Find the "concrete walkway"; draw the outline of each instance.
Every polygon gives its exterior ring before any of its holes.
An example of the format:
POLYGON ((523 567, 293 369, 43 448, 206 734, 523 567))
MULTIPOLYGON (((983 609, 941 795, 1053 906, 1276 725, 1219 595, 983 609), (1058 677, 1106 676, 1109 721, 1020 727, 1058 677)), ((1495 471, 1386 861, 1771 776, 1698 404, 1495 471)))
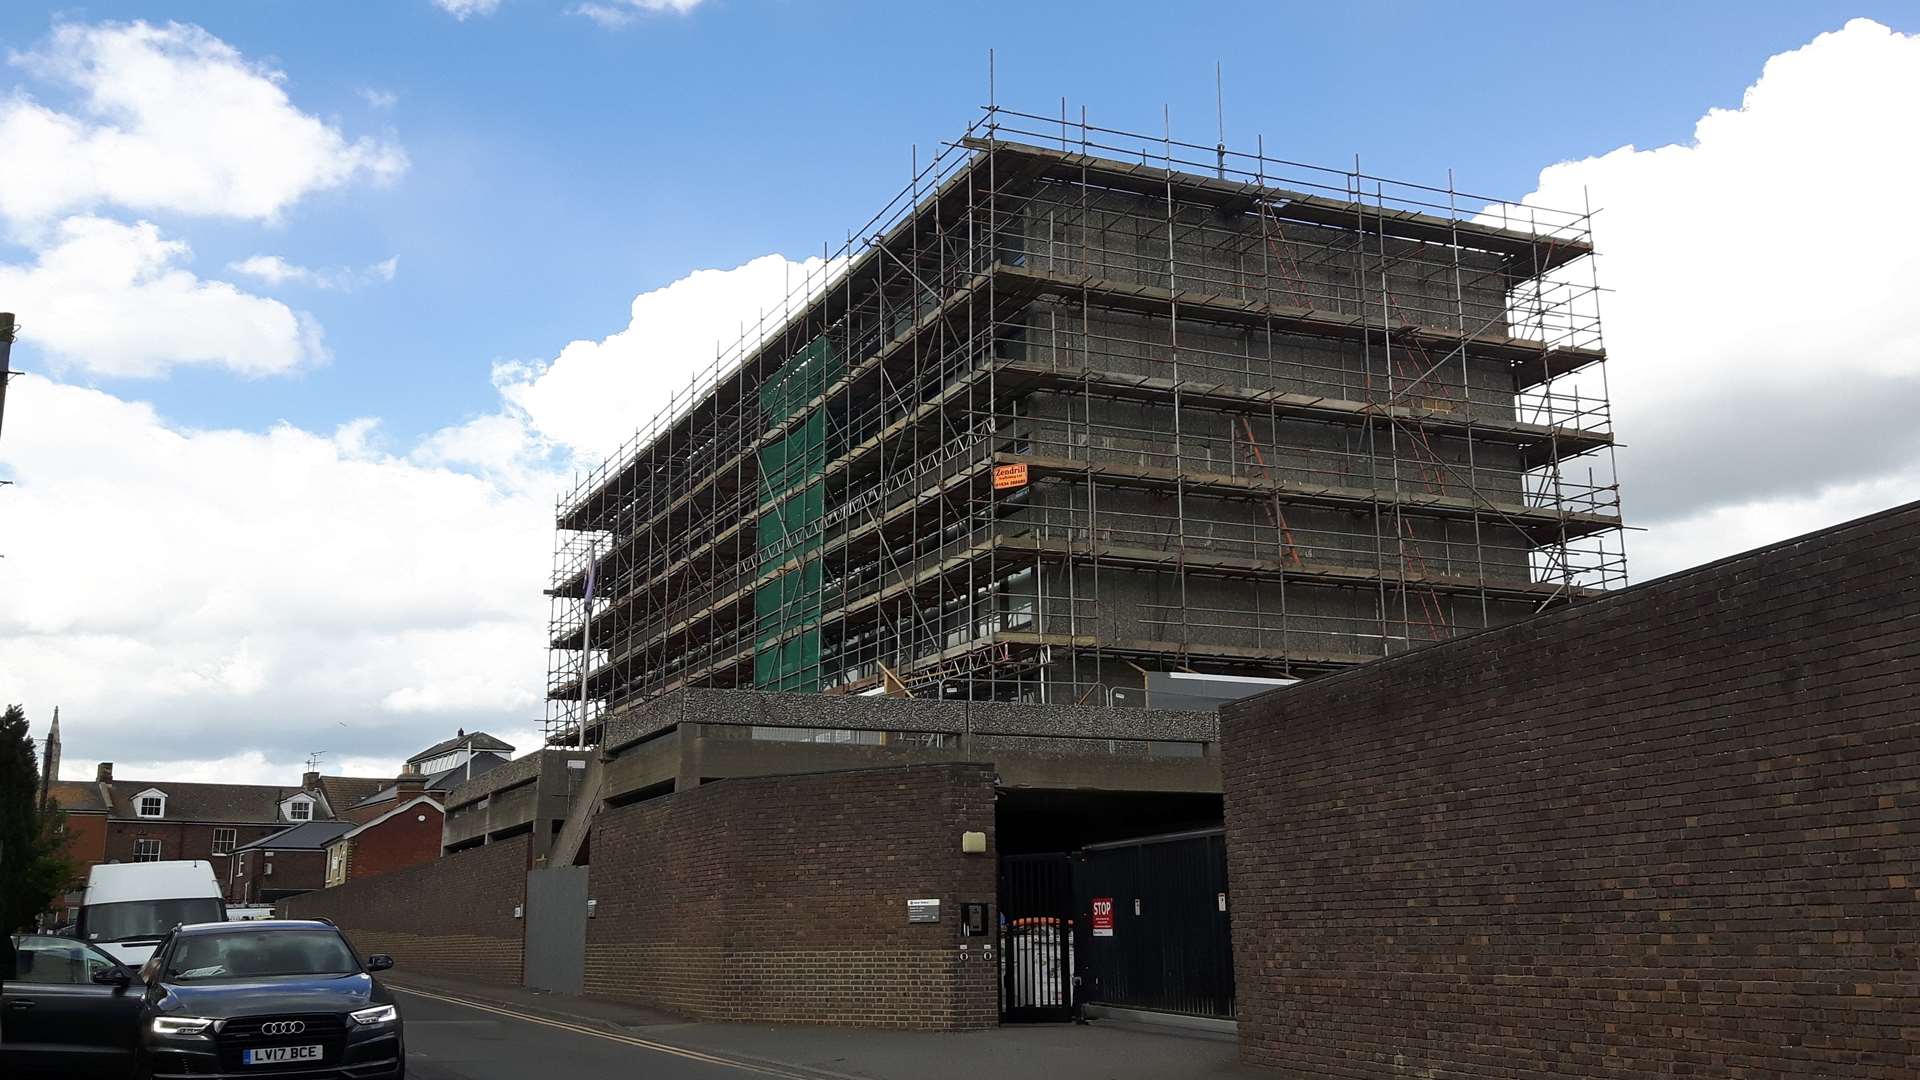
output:
POLYGON ((695 1022, 664 1012, 600 998, 562 995, 433 977, 411 972, 387 981, 397 990, 413 988, 429 993, 638 1036, 652 1041, 743 1061, 783 1067, 827 1080, 1200 1080, 1204 1078, 1272 1078, 1272 1074, 1238 1065, 1236 1039, 1227 1035, 1124 1022, 1098 1021, 1085 1025, 1012 1025, 989 1031, 953 1033, 695 1022))

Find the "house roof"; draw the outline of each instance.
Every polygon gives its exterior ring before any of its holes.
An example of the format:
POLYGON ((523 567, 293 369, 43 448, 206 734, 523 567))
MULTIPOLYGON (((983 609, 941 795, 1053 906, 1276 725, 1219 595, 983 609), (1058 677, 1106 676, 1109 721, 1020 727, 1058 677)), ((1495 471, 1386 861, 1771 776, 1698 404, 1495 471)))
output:
POLYGON ((352 822, 323 821, 302 823, 239 846, 235 850, 261 849, 318 850, 324 847, 328 841, 354 828, 352 822))
POLYGON ((118 818, 137 818, 131 799, 138 793, 150 789, 156 789, 166 794, 165 820, 179 820, 248 823, 272 823, 282 820, 279 808, 281 801, 299 792, 300 788, 268 785, 210 784, 117 779, 103 786, 111 793, 111 816, 118 818))
MULTIPOLYGON (((427 777, 420 790, 447 792, 456 784, 465 780, 468 773, 468 765, 463 763, 427 777)), ((475 752, 470 759, 472 764, 471 775, 478 776, 506 762, 507 758, 500 754, 489 752, 475 752)), ((351 810, 393 800, 399 793, 398 785, 391 783, 384 788, 352 805, 351 810)))
POLYGON ((444 814, 444 808, 440 802, 428 796, 420 795, 369 821, 356 825, 351 825, 345 830, 328 841, 329 845, 332 841, 350 839, 390 819, 409 811, 418 806, 424 805, 444 814))
POLYGON ((407 759, 408 763, 427 760, 445 753, 464 747, 479 751, 498 751, 511 753, 513 746, 484 732, 475 732, 462 734, 434 745, 407 759))
POLYGON ((390 779, 378 777, 321 776, 318 781, 320 789, 332 811, 337 814, 347 808, 366 801, 369 797, 391 783, 390 779))
POLYGON ((72 812, 103 812, 109 808, 98 783, 90 781, 84 782, 55 781, 49 785, 49 795, 56 804, 64 810, 72 812))

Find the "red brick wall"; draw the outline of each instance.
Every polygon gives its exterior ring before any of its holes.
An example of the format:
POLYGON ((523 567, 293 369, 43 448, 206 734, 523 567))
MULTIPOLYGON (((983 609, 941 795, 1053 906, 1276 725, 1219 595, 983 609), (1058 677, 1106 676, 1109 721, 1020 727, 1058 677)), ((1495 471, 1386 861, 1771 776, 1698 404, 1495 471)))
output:
POLYGON ((423 804, 369 828, 350 840, 347 869, 349 882, 375 876, 433 860, 440 855, 443 815, 440 810, 423 804))
MULTIPOLYGON (((77 813, 69 811, 63 817, 66 853, 77 875, 72 885, 75 890, 83 888, 91 867, 106 861, 107 816, 103 813, 77 813)), ((56 921, 64 922, 68 917, 64 894, 55 897, 51 906, 56 915, 56 921)))
POLYGON ((160 820, 114 819, 107 824, 106 855, 108 861, 131 862, 135 860, 135 841, 139 839, 157 839, 161 841, 161 859, 166 860, 209 860, 215 862, 217 877, 226 878, 225 856, 214 856, 212 849, 216 828, 232 828, 236 830, 236 846, 271 834, 289 826, 285 824, 241 825, 222 825, 160 820))
POLYGON ((314 890, 325 886, 325 855, 324 851, 280 849, 251 849, 229 857, 213 860, 217 873, 227 874, 229 861, 233 862, 231 882, 223 881, 229 903, 255 903, 270 902, 279 895, 289 892, 314 890), (270 863, 273 869, 270 875, 265 869, 270 863))
POLYGON ((522 972, 523 923, 514 917, 514 909, 525 903, 525 876, 529 855, 529 838, 525 835, 430 862, 288 899, 284 905, 290 918, 327 916, 344 928, 361 953, 386 952, 395 956, 397 974, 414 971, 504 985, 517 984, 522 972))
POLYGON ((962 831, 994 832, 994 791, 990 768, 977 765, 941 765, 722 781, 601 815, 592 829, 590 887, 599 912, 588 924, 587 991, 637 1000, 703 1019, 947 1029, 980 1028, 997 1024, 997 966, 981 953, 985 938, 969 939, 969 958, 961 959, 958 920, 962 901, 995 901, 995 855, 961 855, 962 831), (905 900, 935 897, 942 901, 940 924, 907 924, 905 900))
POLYGON ((1224 710, 1223 753, 1241 1039, 1244 1059, 1302 1076, 1482 1078, 1500 1080, 1619 1076, 1914 1078, 1920 1026, 1920 503, 1807 538, 1666 579, 1587 605, 1242 702, 1224 710))
POLYGON ((76 864, 81 867, 83 875, 86 868, 106 861, 106 843, 107 819, 104 813, 82 813, 66 812, 63 818, 67 855, 76 864))

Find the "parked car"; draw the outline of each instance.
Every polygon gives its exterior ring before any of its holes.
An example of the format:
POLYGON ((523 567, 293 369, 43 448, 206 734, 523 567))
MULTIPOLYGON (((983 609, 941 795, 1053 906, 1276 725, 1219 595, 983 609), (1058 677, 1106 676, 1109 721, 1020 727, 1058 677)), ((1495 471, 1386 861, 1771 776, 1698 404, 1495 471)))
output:
POLYGON ((404 1075, 404 1048, 398 1007, 389 991, 372 973, 392 967, 392 958, 377 953, 361 961, 339 930, 325 921, 263 920, 180 927, 158 946, 141 973, 146 985, 141 1012, 136 1076, 171 1074, 252 1074, 255 1066, 291 1067, 303 1078, 389 1079, 404 1075))
POLYGON ((140 1033, 143 987, 128 969, 100 948, 65 936, 23 935, 13 939, 16 951, 14 973, 0 984, 0 1076, 124 1077, 132 1064, 140 1033))
POLYGON ((92 868, 76 923, 77 935, 131 967, 139 967, 148 959, 159 940, 176 925, 222 921, 227 917, 220 887, 209 862, 197 860, 100 864, 92 868))
POLYGON ((93 944, 36 934, 18 939, 21 976, 6 981, 0 1056, 6 1075, 219 1076, 296 1075, 304 1080, 396 1080, 404 1075, 404 1044, 397 1004, 373 973, 392 967, 391 957, 376 954, 361 961, 339 930, 325 921, 265 920, 185 925, 169 931, 137 974, 93 944))

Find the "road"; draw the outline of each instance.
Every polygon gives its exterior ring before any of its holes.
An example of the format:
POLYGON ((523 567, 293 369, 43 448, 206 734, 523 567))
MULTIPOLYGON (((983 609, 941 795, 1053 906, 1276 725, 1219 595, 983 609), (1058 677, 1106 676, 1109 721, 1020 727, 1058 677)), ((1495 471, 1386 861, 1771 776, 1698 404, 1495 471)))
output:
POLYGON ((1231 1035, 1125 1023, 1011 1025, 983 1031, 927 1032, 757 1024, 701 1023, 638 1006, 517 990, 388 982, 399 998, 406 1029, 409 1076, 415 1080, 726 1080, 980 1080, 1258 1080, 1263 1074, 1237 1064, 1237 1041, 1231 1035))
POLYGON ((402 990, 396 986, 402 1009, 410 1080, 524 1080, 563 1072, 566 1080, 597 1080, 643 1076, 651 1080, 745 1080, 768 1077, 784 1080, 816 1080, 819 1074, 751 1062, 733 1062, 708 1053, 669 1046, 643 1037, 520 1013, 480 1003, 457 1003, 445 997, 402 990))

